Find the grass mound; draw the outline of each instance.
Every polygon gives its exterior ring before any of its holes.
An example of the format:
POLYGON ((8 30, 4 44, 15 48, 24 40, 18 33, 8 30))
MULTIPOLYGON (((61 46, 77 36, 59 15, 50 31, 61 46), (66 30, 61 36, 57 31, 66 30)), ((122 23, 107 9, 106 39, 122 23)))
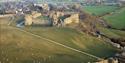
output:
MULTIPOLYGON (((0 45, 0 61, 3 63, 9 63, 7 62, 16 63, 40 63, 38 62, 45 63, 82 63, 82 62, 84 63, 96 61, 98 60, 94 58, 78 52, 71 50, 61 46, 55 44, 48 41, 44 39, 33 36, 24 32, 22 32, 18 30, 11 26, 6 25, 9 20, 10 22, 10 20, 6 18, 5 20, 0 19, 0 23, 3 23, 1 24, 0 25, 0 45)), ((82 33, 73 29, 67 28, 48 27, 27 27, 23 29, 34 34, 36 34, 40 36, 45 38, 50 39, 57 42, 78 50, 80 50, 87 53, 94 55, 98 57, 104 58, 114 56, 114 55, 117 51, 114 47, 104 41, 99 39, 95 37, 93 37, 84 33, 82 33)))

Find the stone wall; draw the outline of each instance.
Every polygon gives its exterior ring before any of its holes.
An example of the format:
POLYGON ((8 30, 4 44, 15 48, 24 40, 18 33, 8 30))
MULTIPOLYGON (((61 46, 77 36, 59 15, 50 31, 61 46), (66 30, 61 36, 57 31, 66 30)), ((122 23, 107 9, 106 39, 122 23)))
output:
POLYGON ((65 25, 69 24, 74 23, 78 24, 79 22, 79 14, 73 14, 68 18, 64 19, 64 25, 65 25))
POLYGON ((26 14, 25 17, 25 25, 32 25, 33 21, 36 21, 34 19, 42 15, 40 14, 42 13, 32 12, 32 14, 26 14))
POLYGON ((117 59, 109 58, 111 59, 103 60, 95 63, 119 63, 117 59))
POLYGON ((59 20, 60 15, 61 16, 64 16, 64 12, 56 11, 52 11, 49 16, 52 20, 53 21, 53 25, 57 25, 59 20))
POLYGON ((31 25, 33 21, 32 15, 25 15, 25 25, 31 25))
POLYGON ((33 12, 32 13, 32 17, 35 18, 36 18, 42 15, 41 13, 33 12))

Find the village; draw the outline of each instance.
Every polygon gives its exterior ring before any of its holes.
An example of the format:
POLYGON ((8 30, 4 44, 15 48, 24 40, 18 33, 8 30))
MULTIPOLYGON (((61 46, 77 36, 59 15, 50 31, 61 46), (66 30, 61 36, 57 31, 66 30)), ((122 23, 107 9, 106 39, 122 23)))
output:
MULTIPOLYGON (((76 23, 78 23, 79 17, 77 10, 74 11, 74 10, 69 8, 70 6, 68 8, 68 5, 62 6, 61 5, 57 7, 53 5, 49 4, 36 4, 29 3, 27 4, 28 3, 24 3, 27 5, 21 7, 20 5, 21 5, 20 3, 19 8, 17 5, 17 10, 14 6, 14 5, 8 4, 6 5, 10 7, 4 7, 7 9, 3 10, 3 14, 5 10, 5 14, 15 14, 19 16, 19 15, 23 15, 25 20, 25 25, 32 25, 34 22, 34 24, 49 25, 58 25, 58 26, 60 25, 71 23, 71 20, 67 21, 68 20, 68 16, 70 18, 77 19, 73 21, 76 23), (39 17, 46 17, 46 21, 44 21, 44 18, 41 22, 40 20, 41 19, 35 20, 39 17), (63 22, 62 24, 64 18, 65 20, 65 24, 63 22), (61 9, 65 9, 66 10, 61 10, 61 9), (72 10, 73 10, 73 11, 69 11, 72 10), (30 4, 31 4, 30 6, 29 4, 30 4), (29 6, 28 8, 28 4, 29 6), (66 17, 67 19, 65 19, 66 17)), ((74 6, 73 4, 72 7, 74 6)), ((79 7, 78 5, 77 7, 79 7)))
MULTIPOLYGON (((43 25, 64 26, 69 24, 74 23, 78 24, 80 22, 80 18, 82 17, 80 14, 80 13, 82 10, 82 6, 85 6, 89 4, 90 5, 113 5, 124 6, 124 2, 125 2, 124 0, 108 0, 110 1, 102 0, 85 0, 84 3, 78 3, 82 0, 74 1, 72 2, 78 2, 74 4, 68 4, 64 2, 65 3, 59 3, 57 2, 56 4, 50 3, 47 4, 47 3, 42 4, 41 2, 41 4, 37 3, 35 3, 32 1, 25 0, 17 3, 15 2, 11 2, 7 3, 7 2, 1 4, 3 5, 0 5, 0 13, 1 15, 8 14, 14 14, 20 16, 18 15, 22 15, 24 18, 24 23, 21 24, 29 25, 36 24, 41 25, 39 24, 43 25), (45 17, 45 19, 43 18, 42 20, 38 19, 39 17, 41 17, 39 18, 45 17), (27 1, 29 2, 26 2, 27 1)), ((41 1, 44 2, 44 1, 45 0, 41 1)))
MULTIPOLYGON (((125 62, 125 42, 124 44, 125 40, 124 38, 117 39, 113 38, 111 38, 104 33, 100 28, 112 28, 107 22, 99 16, 95 16, 95 14, 92 15, 88 13, 83 10, 85 6, 115 6, 121 8, 125 6, 125 0, 83 0, 85 1, 80 0, 76 1, 77 0, 71 0, 72 2, 69 1, 69 3, 64 1, 60 3, 60 1, 55 3, 52 2, 54 1, 48 1, 50 0, 44 1, 46 0, 41 0, 42 3, 37 3, 36 1, 32 0, 23 0, 18 2, 12 1, 4 2, 0 2, 0 18, 7 17, 8 17, 11 19, 9 23, 8 25, 14 24, 14 27, 21 29, 29 27, 48 27, 63 28, 67 28, 74 29, 81 32, 82 33, 86 33, 89 37, 89 35, 98 39, 101 40, 101 39, 104 40, 106 39, 108 43, 112 45, 120 50, 120 52, 114 55, 116 56, 108 58, 107 58, 104 60, 102 60, 95 63, 121 63, 125 62), (12 19, 13 22, 11 22, 12 19), (123 43, 120 43, 121 42, 123 43)), ((110 13, 105 13, 111 15, 113 15, 110 13)), ((112 14, 114 12, 113 10, 112 14)), ((124 29, 123 30, 124 32, 124 29)))

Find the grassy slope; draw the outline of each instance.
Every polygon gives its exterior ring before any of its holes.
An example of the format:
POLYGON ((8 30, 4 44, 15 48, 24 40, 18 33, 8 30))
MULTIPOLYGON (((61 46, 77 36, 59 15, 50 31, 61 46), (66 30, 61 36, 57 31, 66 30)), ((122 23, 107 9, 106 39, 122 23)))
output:
POLYGON ((114 28, 121 29, 125 29, 125 7, 121 9, 112 15, 104 16, 104 19, 114 28))
MULTIPOLYGON (((111 15, 107 15, 103 17, 107 22, 109 24, 114 28, 119 29, 125 29, 125 7, 123 8, 119 10, 118 9, 116 13, 115 11, 115 13, 111 15)), ((123 31, 111 29, 102 28, 101 31, 107 36, 111 38, 120 38, 125 39, 125 31, 123 31)))
POLYGON ((1 35, 0 42, 0 62, 5 63, 11 62, 14 63, 35 63, 33 62, 37 63, 41 62, 42 63, 79 63, 83 62, 92 61, 96 59, 87 56, 80 53, 75 52, 71 50, 65 48, 54 44, 42 39, 37 38, 26 33, 21 32, 17 30, 16 29, 9 26, 3 24, 7 24, 9 22, 4 21, 5 20, 7 19, 4 19, 3 21, 5 22, 2 22, 2 19, 0 21, 0 37, 1 35))
POLYGON ((108 44, 103 41, 98 39, 91 36, 89 36, 83 33, 84 34, 79 33, 79 32, 72 29, 64 28, 53 28, 53 27, 51 28, 47 27, 49 28, 45 27, 46 28, 42 27, 36 27, 38 28, 34 27, 29 27, 31 28, 25 29, 35 34, 37 34, 43 37, 45 37, 53 40, 63 44, 79 50, 87 52, 100 57, 109 56, 106 54, 112 55, 113 47, 112 49, 111 45, 108 44), (104 56, 102 54, 103 52, 104 56), (92 52, 95 51, 97 52, 92 52), (101 47, 102 46, 104 47, 101 47))
POLYGON ((113 6, 86 6, 82 8, 88 13, 98 16, 100 16, 113 11, 117 9, 119 7, 113 6))
MULTIPOLYGON (((119 28, 117 29, 125 28, 125 8, 118 10, 118 12, 112 15, 108 15, 104 16, 104 19, 107 20, 108 24, 112 25, 114 28, 119 28)), ((113 11, 117 9, 119 7, 111 6, 88 6, 84 7, 84 10, 89 13, 91 14, 95 13, 94 14, 98 16, 98 15, 102 15, 113 11)), ((124 36, 125 38, 125 32, 123 31, 111 29, 104 28, 100 28, 101 32, 105 34, 107 36, 111 38, 121 38, 125 39, 124 36)))
POLYGON ((18 63, 31 63, 36 62, 49 63, 53 62, 54 63, 78 63, 90 61, 95 60, 94 57, 92 60, 92 58, 87 56, 80 53, 75 52, 60 46, 56 45, 45 40, 34 37, 22 32, 18 31, 13 28, 6 26, 5 26, 1 28, 2 30, 0 32, 2 32, 2 35, 0 45, 0 50, 1 52, 0 59, 1 57, 0 61, 7 63, 7 62, 18 63))
MULTIPOLYGON (((0 33, 1 38, 0 39, 0 58, 2 58, 0 61, 7 63, 7 62, 18 63, 31 63, 35 62, 50 63, 78 63, 92 61, 96 59, 87 56, 83 54, 76 52, 73 51, 60 46, 54 44, 42 39, 37 38, 26 33, 22 32, 19 31, 9 26, 3 24, 7 24, 7 22, 6 21, 1 19, 0 21, 1 25, 0 23, 1 28, 0 33), (2 23, 3 22, 5 23, 2 23)), ((110 45, 101 40, 98 39, 87 35, 86 34, 82 34, 74 30, 65 28, 61 28, 39 27, 33 28, 35 27, 29 27, 31 28, 25 29, 33 33, 49 38, 56 41, 64 44, 71 47, 87 52, 95 55, 101 57, 105 57, 113 55, 116 50, 110 45)))

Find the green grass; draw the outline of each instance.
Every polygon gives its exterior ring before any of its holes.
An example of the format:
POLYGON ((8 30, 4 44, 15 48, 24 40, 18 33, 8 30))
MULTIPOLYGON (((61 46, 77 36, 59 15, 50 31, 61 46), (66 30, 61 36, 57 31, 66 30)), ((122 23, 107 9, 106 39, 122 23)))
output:
POLYGON ((93 15, 99 16, 103 15, 107 13, 109 13, 119 8, 116 6, 85 6, 84 5, 83 10, 86 10, 84 11, 93 15))
POLYGON ((125 7, 121 9, 116 12, 112 15, 104 16, 104 19, 114 28, 121 29, 125 29, 125 7))
MULTIPOLYGON (((32 62, 39 63, 37 62, 46 63, 83 63, 81 62, 86 63, 89 61, 97 61, 97 59, 91 57, 77 52, 71 50, 55 44, 43 39, 38 38, 26 33, 20 31, 10 26, 6 25, 9 20, 8 18, 4 19, 1 19, 0 22, 0 37, 1 35, 0 42, 0 61, 6 63, 10 62, 13 63, 34 63, 32 62)), ((101 57, 103 58, 112 56, 116 53, 116 49, 112 46, 108 44, 102 40, 85 34, 80 32, 73 29, 65 28, 47 27, 29 27, 24 29, 35 34, 37 34, 45 38, 49 38, 50 39, 58 42, 76 49, 92 54, 96 56, 101 57)))
POLYGON ((1 27, 0 33, 1 31, 0 37, 1 35, 0 41, 1 39, 0 44, 0 52, 1 50, 0 55, 0 62, 5 63, 11 62, 14 63, 35 63, 33 62, 38 63, 38 62, 45 63, 76 63, 79 62, 77 63, 92 61, 98 60, 91 57, 85 55, 68 49, 63 47, 49 42, 43 39, 40 39, 33 36, 29 34, 19 31, 12 27, 5 25, 3 25, 7 23, 5 21, 4 23, 0 25, 1 27))
POLYGON ((78 63, 91 61, 95 61, 96 59, 93 58, 82 54, 77 52, 75 52, 73 51, 60 46, 49 42, 43 39, 41 39, 37 38, 25 33, 19 31, 15 29, 8 26, 2 26, 0 33, 1 32, 2 32, 1 36, 0 49, 1 52, 0 53, 1 54, 0 57, 1 58, 0 61, 6 63, 10 62, 15 63, 31 63, 36 62, 49 63, 53 62, 54 63, 75 63, 79 62, 78 63))
POLYGON ((65 28, 59 28, 51 27, 53 28, 47 27, 36 27, 38 28, 34 27, 29 27, 31 28, 24 29, 35 34, 39 35, 43 37, 48 38, 52 40, 56 41, 60 43, 76 49, 87 52, 94 55, 101 57, 107 57, 105 56, 109 57, 108 56, 107 54, 112 55, 112 52, 109 52, 112 50, 113 52, 113 47, 110 45, 106 43, 102 40, 99 39, 85 34, 86 33, 81 33, 73 29, 65 28), (102 54, 103 52, 104 56, 102 54), (97 52, 92 52, 95 51, 97 52), (102 46, 104 47, 101 47, 102 46))

